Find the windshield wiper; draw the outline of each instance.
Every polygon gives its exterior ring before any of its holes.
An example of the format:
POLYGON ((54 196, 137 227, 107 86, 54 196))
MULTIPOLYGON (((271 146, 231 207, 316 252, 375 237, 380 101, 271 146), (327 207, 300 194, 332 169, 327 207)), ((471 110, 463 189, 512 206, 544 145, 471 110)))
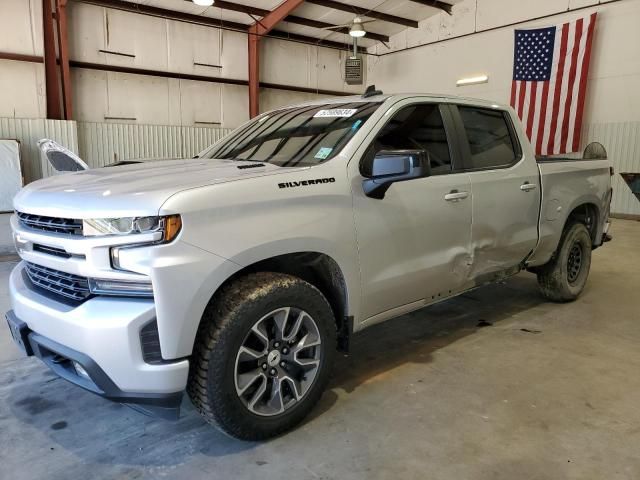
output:
POLYGON ((253 168, 264 167, 265 163, 252 163, 254 164, 243 165, 239 165, 235 168, 242 169, 249 169, 253 168))
POLYGON ((237 162, 247 162, 265 164, 270 163, 272 163, 266 160, 245 159, 232 158, 228 160, 231 160, 237 162))

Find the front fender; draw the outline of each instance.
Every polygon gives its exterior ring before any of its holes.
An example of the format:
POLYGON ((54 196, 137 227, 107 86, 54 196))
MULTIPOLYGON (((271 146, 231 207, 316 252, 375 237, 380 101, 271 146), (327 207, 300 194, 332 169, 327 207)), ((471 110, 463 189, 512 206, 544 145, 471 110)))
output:
MULTIPOLYGON (((182 191, 169 198, 161 208, 160 215, 179 213, 182 218, 181 241, 223 259, 227 262, 224 279, 221 271, 212 274, 211 278, 204 279, 201 287, 208 295, 207 301, 229 277, 243 268, 280 255, 304 252, 322 253, 334 260, 340 269, 346 285, 349 315, 358 316, 360 297, 360 277, 353 216, 351 192, 343 165, 335 160, 303 171, 283 169, 282 174, 250 178, 182 191), (281 188, 279 184, 332 177, 332 182, 310 184, 296 188, 281 188)), ((196 311, 189 310, 189 316, 196 315, 200 319, 206 303, 200 302, 196 311)), ((200 300, 207 296, 203 293, 200 300)))

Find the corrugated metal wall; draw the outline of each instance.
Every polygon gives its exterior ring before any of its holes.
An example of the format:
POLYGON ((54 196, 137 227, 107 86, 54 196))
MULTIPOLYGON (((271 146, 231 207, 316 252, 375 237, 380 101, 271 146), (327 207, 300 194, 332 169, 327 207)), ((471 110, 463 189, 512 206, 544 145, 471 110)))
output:
POLYGON ((21 159, 24 182, 27 183, 52 174, 49 164, 41 161, 40 153, 36 145, 37 141, 43 138, 49 138, 63 145, 77 153, 78 149, 78 144, 76 123, 72 121, 66 121, 39 119, 28 119, 0 118, 0 138, 7 139, 14 139, 20 142, 21 159))
POLYGON ((611 209, 612 213, 627 215, 640 215, 640 204, 619 174, 630 172, 640 173, 640 122, 623 122, 617 123, 588 124, 584 127, 582 137, 583 146, 596 140, 606 147, 608 157, 613 163, 615 173, 612 183, 613 189, 613 196, 611 209))
POLYGON ((228 133, 230 129, 199 127, 188 127, 149 125, 78 122, 79 155, 92 167, 98 167, 124 160, 144 158, 162 159, 179 158, 190 158, 228 133))
MULTIPOLYGON (((21 152, 24 178, 26 183, 53 174, 47 161, 43 163, 35 143, 42 138, 51 138, 78 154, 93 168, 124 160, 140 158, 190 158, 228 133, 229 129, 201 127, 162 126, 106 123, 95 123, 33 119, 0 118, 0 138, 15 139, 21 141, 21 152)), ((583 146, 595 140, 604 145, 617 173, 627 172, 640 172, 640 122, 585 124, 583 131, 583 146)), ((612 213, 628 215, 640 215, 640 204, 618 174, 613 179, 614 195, 612 205, 612 213)))
POLYGON ((42 161, 35 142, 43 138, 50 138, 76 153, 92 167, 98 167, 124 160, 143 158, 163 159, 192 157, 230 132, 230 129, 199 127, 189 127, 83 122, 33 119, 0 118, 0 138, 18 140, 21 144, 21 155, 24 181, 27 183, 53 174, 49 162, 42 161))

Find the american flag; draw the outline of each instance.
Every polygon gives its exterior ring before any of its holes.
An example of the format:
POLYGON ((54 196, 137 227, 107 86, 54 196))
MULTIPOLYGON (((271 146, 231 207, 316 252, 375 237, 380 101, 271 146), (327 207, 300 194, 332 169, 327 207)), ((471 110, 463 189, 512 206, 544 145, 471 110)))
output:
POLYGON ((537 155, 550 155, 578 151, 580 144, 580 133, 585 101, 587 78, 595 23, 597 14, 558 26, 515 31, 514 67, 511 94, 511 104, 522 121, 537 155))

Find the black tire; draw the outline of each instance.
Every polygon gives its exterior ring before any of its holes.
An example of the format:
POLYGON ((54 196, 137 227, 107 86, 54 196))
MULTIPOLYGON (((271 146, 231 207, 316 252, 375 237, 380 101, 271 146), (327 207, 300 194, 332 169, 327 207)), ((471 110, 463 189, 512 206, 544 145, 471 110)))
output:
POLYGON ((547 299, 556 302, 566 302, 575 300, 583 290, 588 277, 591 263, 592 243, 589 233, 585 225, 581 223, 572 223, 567 226, 562 235, 557 251, 549 262, 537 270, 537 277, 540 290, 547 299), (575 260, 579 255, 579 261, 575 260))
POLYGON ((196 408, 206 421, 232 436, 244 440, 260 440, 276 436, 294 427, 303 420, 320 398, 327 384, 336 349, 336 325, 332 309, 320 291, 312 285, 296 277, 278 273, 260 272, 241 277, 225 287, 213 298, 204 314, 195 344, 187 389, 188 394, 196 408), (289 408, 281 413, 270 416, 261 416, 254 413, 242 401, 236 390, 236 356, 256 322, 276 309, 287 306, 303 310, 311 316, 317 326, 321 341, 318 367, 313 381, 304 395, 289 408))

